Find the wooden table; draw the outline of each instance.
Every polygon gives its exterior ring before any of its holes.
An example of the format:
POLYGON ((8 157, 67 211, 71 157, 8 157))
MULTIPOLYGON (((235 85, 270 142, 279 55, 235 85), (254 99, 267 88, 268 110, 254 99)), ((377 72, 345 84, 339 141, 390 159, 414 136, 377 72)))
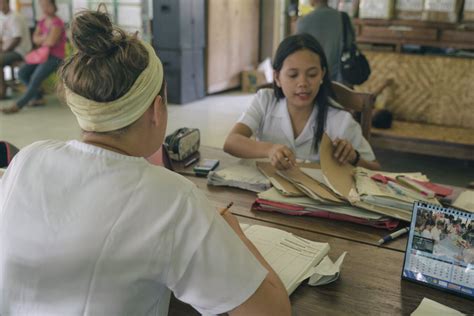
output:
MULTIPOLYGON (((422 299, 426 297, 465 313, 474 314, 474 302, 457 296, 400 279, 407 237, 400 238, 381 247, 377 247, 377 240, 382 236, 386 235, 388 231, 346 222, 308 217, 290 216, 278 213, 254 212, 249 210, 256 197, 255 193, 233 188, 207 186, 207 179, 193 176, 192 167, 184 169, 178 166, 178 170, 205 192, 210 201, 217 207, 225 207, 230 200, 235 203, 231 210, 244 223, 263 225, 282 229, 311 240, 330 243, 331 249, 328 255, 335 261, 344 250, 348 252, 344 262, 339 281, 318 288, 302 284, 290 297, 293 309, 295 315, 313 315, 317 314, 332 315, 376 315, 385 314, 406 315, 411 313, 420 303, 422 299)), ((222 169, 239 160, 224 153, 219 149, 204 147, 200 149, 202 157, 220 159, 222 169)), ((170 308, 170 315, 199 315, 189 306, 173 299, 170 308)))
MULTIPOLYGON (((465 313, 474 313, 474 302, 446 293, 400 279, 403 263, 404 253, 402 252, 321 234, 301 230, 238 216, 241 222, 252 224, 258 224, 282 229, 311 240, 330 243, 331 248, 329 255, 333 260, 337 259, 344 251, 348 251, 343 264, 340 279, 328 285, 317 287, 308 286, 305 282, 290 296, 294 314, 299 316, 320 314, 325 315, 379 315, 383 314, 398 315, 408 315, 418 306, 422 299, 426 297, 465 313)), ((174 299, 170 306, 170 315, 199 315, 193 308, 174 299)))

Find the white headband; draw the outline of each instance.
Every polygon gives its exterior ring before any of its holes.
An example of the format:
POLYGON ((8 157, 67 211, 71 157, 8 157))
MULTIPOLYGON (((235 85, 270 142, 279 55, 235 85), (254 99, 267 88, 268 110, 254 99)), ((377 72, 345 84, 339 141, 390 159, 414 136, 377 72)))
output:
POLYGON ((152 46, 142 40, 141 44, 146 48, 149 57, 149 61, 147 66, 138 77, 130 89, 125 95, 115 100, 108 102, 98 102, 88 99, 73 92, 64 84, 65 90, 66 102, 76 117, 81 128, 86 131, 103 132, 116 130, 127 126, 136 121, 146 111, 160 91, 163 81, 163 67, 152 46))

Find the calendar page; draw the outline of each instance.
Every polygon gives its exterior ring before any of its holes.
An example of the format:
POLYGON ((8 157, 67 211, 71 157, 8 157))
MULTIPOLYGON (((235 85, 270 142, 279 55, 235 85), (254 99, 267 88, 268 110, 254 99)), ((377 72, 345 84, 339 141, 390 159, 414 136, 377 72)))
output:
POLYGON ((405 257, 402 278, 466 296, 474 299, 474 214, 450 208, 446 208, 417 201, 414 205, 410 230, 405 257))

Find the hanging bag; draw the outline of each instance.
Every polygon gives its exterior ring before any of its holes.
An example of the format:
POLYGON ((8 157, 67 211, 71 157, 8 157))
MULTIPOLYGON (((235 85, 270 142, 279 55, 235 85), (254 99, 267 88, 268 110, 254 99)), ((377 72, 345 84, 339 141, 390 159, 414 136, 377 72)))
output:
POLYGON ((370 66, 366 58, 359 50, 355 42, 355 36, 353 36, 353 40, 349 43, 348 38, 348 32, 352 32, 351 24, 349 16, 345 12, 341 12, 341 14, 343 25, 343 48, 341 58, 341 71, 342 77, 346 82, 350 84, 357 85, 361 84, 366 81, 369 77, 371 72, 370 66))
POLYGON ((28 53, 25 57, 25 62, 28 64, 41 64, 45 63, 48 59, 50 51, 50 47, 46 46, 42 46, 42 47, 35 49, 28 53))

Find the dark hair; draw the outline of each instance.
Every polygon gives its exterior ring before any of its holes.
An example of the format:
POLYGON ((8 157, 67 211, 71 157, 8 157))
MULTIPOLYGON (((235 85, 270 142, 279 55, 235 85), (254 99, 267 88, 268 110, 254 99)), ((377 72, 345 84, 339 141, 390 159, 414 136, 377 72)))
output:
MULTIPOLYGON (((126 94, 148 64, 148 53, 136 36, 127 34, 119 28, 113 25, 107 13, 99 11, 101 7, 96 11, 85 10, 76 14, 71 24, 72 42, 76 49, 75 53, 65 61, 58 72, 64 84, 74 92, 88 99, 100 102, 107 102, 115 100, 126 94)), ((164 98, 165 80, 159 94, 164 98)), ((113 132, 123 132, 126 128, 113 132)))
MULTIPOLYGON (((327 117, 328 107, 331 106, 328 99, 334 97, 334 93, 332 89, 331 82, 327 60, 325 54, 321 45, 314 37, 306 33, 288 36, 281 42, 276 52, 273 63, 273 69, 278 72, 282 69, 285 59, 290 55, 300 50, 308 49, 319 56, 321 64, 321 68, 325 70, 325 74, 323 78, 323 82, 320 86, 319 91, 315 99, 315 101, 318 107, 318 111, 316 119, 317 127, 314 134, 313 144, 313 148, 316 153, 323 134, 327 117)), ((280 99, 285 97, 281 88, 277 86, 276 82, 274 80, 273 85, 274 93, 276 98, 280 99)))

